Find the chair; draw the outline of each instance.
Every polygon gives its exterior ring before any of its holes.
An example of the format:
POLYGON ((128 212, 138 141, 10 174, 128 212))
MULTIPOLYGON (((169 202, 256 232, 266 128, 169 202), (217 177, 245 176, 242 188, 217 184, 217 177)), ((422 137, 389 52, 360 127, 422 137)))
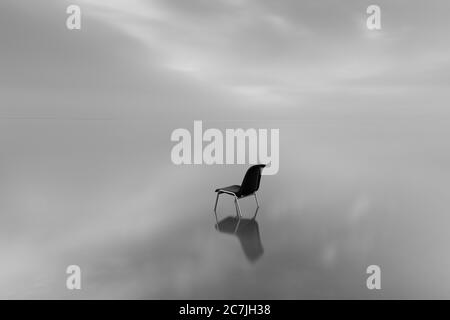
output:
POLYGON ((217 194, 214 210, 216 212, 218 202, 220 194, 228 194, 234 197, 237 214, 239 218, 242 217, 240 208, 238 200, 246 197, 254 195, 258 209, 259 207, 258 199, 256 193, 259 189, 262 171, 265 166, 264 164, 259 164, 253 166, 248 169, 245 175, 241 185, 234 185, 223 188, 216 189, 215 191, 217 194))

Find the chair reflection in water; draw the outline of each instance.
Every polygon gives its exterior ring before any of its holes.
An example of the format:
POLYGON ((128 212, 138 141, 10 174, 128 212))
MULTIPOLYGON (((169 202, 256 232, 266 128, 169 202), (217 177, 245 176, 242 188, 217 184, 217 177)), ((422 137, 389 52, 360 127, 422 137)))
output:
POLYGON ((257 208, 253 217, 249 219, 247 218, 242 218, 238 216, 230 216, 218 222, 217 213, 215 213, 216 221, 215 227, 219 232, 229 234, 235 235, 239 240, 243 250, 245 254, 249 261, 254 262, 262 256, 264 251, 262 245, 260 236, 258 223, 256 220, 256 216, 258 212, 259 208, 257 208))
POLYGON ((217 194, 214 210, 216 221, 216 229, 220 232, 229 234, 233 234, 238 237, 246 257, 253 262, 262 256, 264 250, 263 249, 260 237, 259 228, 256 218, 259 208, 257 194, 260 184, 262 171, 265 166, 266 165, 261 164, 250 167, 247 171, 241 185, 234 185, 223 188, 216 189, 215 191, 217 194), (227 194, 233 196, 237 213, 235 217, 230 216, 218 222, 217 213, 217 207, 219 196, 222 194, 227 194), (257 207, 255 213, 252 218, 242 218, 242 216, 238 200, 249 196, 254 196, 256 201, 257 207))

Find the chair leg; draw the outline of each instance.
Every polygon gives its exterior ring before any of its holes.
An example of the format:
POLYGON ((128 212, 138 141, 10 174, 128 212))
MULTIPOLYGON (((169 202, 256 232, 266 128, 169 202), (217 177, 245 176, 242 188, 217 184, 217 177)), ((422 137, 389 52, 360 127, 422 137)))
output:
POLYGON ((239 227, 241 220, 242 219, 238 219, 238 221, 234 230, 234 234, 236 234, 239 228, 239 227))
POLYGON ((219 197, 220 194, 218 192, 217 195, 214 208, 214 213, 216 211, 219 197))
POLYGON ((220 231, 219 223, 217 215, 217 213, 218 212, 214 211, 216 221, 216 225, 215 226, 218 231, 220 231))
POLYGON ((257 196, 256 191, 254 194, 257 206, 258 209, 259 207, 259 205, 257 196))
POLYGON ((241 215, 240 207, 238 201, 238 200, 235 196, 235 204, 238 215, 239 218, 243 217, 241 215))
POLYGON ((259 207, 257 207, 255 213, 252 218, 252 220, 256 219, 256 217, 258 213, 259 207))

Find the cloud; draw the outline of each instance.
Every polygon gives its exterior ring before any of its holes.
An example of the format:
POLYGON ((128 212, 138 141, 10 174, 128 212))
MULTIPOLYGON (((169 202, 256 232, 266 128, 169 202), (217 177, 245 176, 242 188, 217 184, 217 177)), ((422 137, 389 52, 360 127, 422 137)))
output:
POLYGON ((378 2, 382 9, 382 30, 378 32, 368 31, 365 26, 367 1, 349 1, 344 3, 333 1, 251 1, 229 0, 215 1, 145 0, 79 0, 83 14, 83 27, 80 33, 68 33, 63 26, 66 3, 42 2, 39 7, 9 2, 0 13, 9 26, 0 29, 6 47, 0 54, 3 73, 0 83, 5 87, 56 88, 72 91, 80 89, 113 93, 124 92, 148 92, 149 87, 159 104, 167 102, 174 87, 181 97, 186 82, 190 87, 185 94, 192 96, 193 91, 198 90, 198 104, 203 104, 202 91, 216 91, 232 104, 240 100, 243 104, 296 106, 325 93, 385 90, 387 94, 395 88, 420 87, 447 88, 450 46, 441 40, 450 25, 441 7, 450 5, 431 0, 425 7, 420 1, 378 2), (18 19, 8 19, 12 15, 18 19))
MULTIPOLYGON (((440 43, 422 35, 437 32, 442 34, 442 24, 449 25, 441 15, 433 26, 425 25, 419 17, 422 12, 426 17, 431 10, 425 10, 419 2, 395 3, 380 1, 383 17, 383 31, 376 33, 365 28, 366 8, 369 2, 352 1, 344 3, 333 1, 276 1, 208 1, 202 0, 188 1, 112 1, 85 1, 86 5, 96 9, 99 17, 143 43, 151 53, 156 53, 159 59, 147 63, 157 63, 172 71, 178 72, 194 79, 199 79, 244 98, 254 96, 259 103, 265 100, 275 103, 290 101, 295 104, 300 97, 313 93, 330 92, 361 85, 379 88, 384 80, 391 86, 419 83, 427 86, 427 81, 420 81, 423 72, 440 72, 429 68, 439 61, 439 68, 447 66, 449 62, 433 55, 440 43), (410 18, 416 18, 417 24, 411 22, 410 18), (413 66, 417 73, 409 72, 413 66)), ((448 56, 449 46, 440 49, 441 56, 448 56)), ((435 8, 437 2, 430 5, 435 8)))

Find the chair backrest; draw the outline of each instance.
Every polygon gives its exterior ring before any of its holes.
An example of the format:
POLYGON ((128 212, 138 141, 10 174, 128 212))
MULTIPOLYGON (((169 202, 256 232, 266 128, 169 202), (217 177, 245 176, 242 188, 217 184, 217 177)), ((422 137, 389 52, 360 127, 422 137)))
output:
POLYGON ((265 166, 264 164, 260 164, 252 166, 248 169, 244 177, 240 190, 240 196, 246 196, 252 194, 258 190, 260 185, 262 170, 265 166))

